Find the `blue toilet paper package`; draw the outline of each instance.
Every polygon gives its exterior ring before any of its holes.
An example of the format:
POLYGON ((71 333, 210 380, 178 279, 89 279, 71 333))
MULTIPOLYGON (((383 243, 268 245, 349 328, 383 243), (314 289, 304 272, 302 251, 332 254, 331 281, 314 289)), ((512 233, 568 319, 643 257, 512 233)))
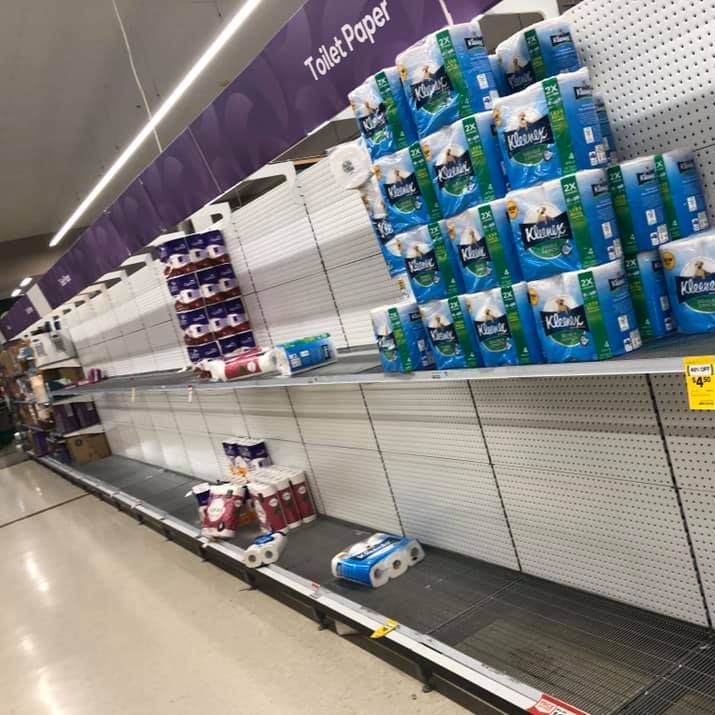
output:
POLYGON ((701 182, 694 156, 689 149, 677 149, 654 156, 656 171, 660 185, 671 240, 689 236, 708 229, 710 225, 701 182))
POLYGON ((560 17, 554 19, 542 21, 520 31, 497 46, 496 53, 504 69, 506 82, 510 92, 517 92, 536 82, 564 72, 572 72, 578 70, 581 65, 568 21, 560 17))
POLYGON ((602 168, 607 166, 607 158, 603 148, 600 124, 593 98, 592 84, 588 68, 584 67, 576 71, 562 74, 552 79, 545 80, 542 84, 548 100, 554 91, 554 86, 558 86, 566 117, 570 142, 573 149, 575 163, 578 169, 602 168))
POLYGON ((457 121, 424 138, 420 143, 443 216, 451 216, 479 203, 502 197, 506 191, 499 159, 499 149, 492 131, 492 112, 482 112, 457 121))
POLYGON ((678 331, 682 333, 699 333, 715 331, 715 231, 711 230, 690 237, 678 240, 660 248, 666 282, 671 306, 678 331))
POLYGON ((506 199, 498 200, 473 207, 456 216, 441 221, 442 233, 451 243, 456 262, 461 273, 464 292, 474 293, 521 281, 522 277, 521 270, 514 246, 510 225, 506 210, 506 199))
POLYGON ((471 325, 483 365, 489 367, 538 363, 542 362, 543 358, 531 308, 526 283, 521 282, 513 285, 460 296, 464 312, 471 325))
POLYGON ((473 338, 473 334, 468 327, 468 319, 463 311, 459 297, 434 301, 420 306, 420 312, 430 343, 437 370, 461 369, 477 367, 479 363, 476 345, 473 338))
POLYGON ((624 254, 629 256, 658 247, 670 240, 662 194, 655 167, 654 157, 641 157, 608 168, 607 172, 610 190, 613 199, 622 247, 624 254))
POLYGON ((623 256, 614 207, 609 188, 606 172, 602 169, 594 169, 581 171, 544 184, 543 188, 547 202, 565 208, 567 212, 576 250, 578 254, 580 268, 585 268, 615 260, 623 256))
POLYGON ((402 87, 398 71, 393 67, 388 67, 369 77, 358 87, 348 94, 351 107, 355 115, 358 127, 373 160, 407 147, 417 140, 417 135, 402 87))
POLYGON ((406 302, 391 306, 385 306, 371 310, 371 317, 375 338, 379 351, 382 365, 385 372, 411 372, 417 370, 430 369, 434 368, 434 360, 418 306, 413 302, 406 302))
POLYGON ((564 273, 528 284, 529 296, 544 356, 548 362, 588 361, 605 359, 637 349, 642 343, 622 261, 619 260, 587 270, 564 273))
POLYGON ((493 98, 497 96, 492 70, 478 23, 472 22, 447 27, 422 39, 397 56, 396 63, 407 99, 419 136, 424 137, 444 126, 473 113, 491 109, 493 98))
POLYGON ((606 106, 604 99, 599 95, 593 95, 595 109, 599 122, 603 150, 605 154, 608 165, 612 165, 618 162, 615 141, 606 106))
POLYGON ((497 54, 490 54, 489 59, 495 82, 495 87, 500 97, 501 96, 505 96, 511 93, 511 89, 507 83, 506 76, 501 62, 497 54))
POLYGON ((378 182, 383 196, 387 219, 396 235, 416 226, 439 220, 442 216, 419 143, 416 143, 407 148, 376 160, 373 166, 374 175, 378 182))
POLYGON ((558 192, 552 192, 552 197, 547 197, 544 184, 527 189, 511 192, 506 199, 507 211, 511 224, 514 244, 524 278, 528 281, 540 279, 562 272, 576 270, 582 267, 565 200, 558 192))
POLYGON ((676 327, 673 317, 660 254, 656 248, 655 250, 641 253, 625 259, 625 269, 629 284, 630 291, 642 339, 646 341, 667 335, 675 331, 676 327))
POLYGON ((450 243, 445 241, 438 223, 432 223, 398 235, 397 239, 406 267, 414 295, 418 303, 423 303, 452 296, 463 292, 463 286, 450 243))
POLYGON ((512 189, 524 188, 585 169, 605 167, 606 159, 602 144, 599 121, 594 106, 590 78, 587 67, 577 71, 559 75, 530 86, 516 94, 496 100, 494 112, 495 123, 508 179, 512 189))
POLYGON ((373 231, 380 247, 381 252, 391 277, 394 277, 405 271, 405 265, 398 246, 394 230, 388 218, 384 200, 378 183, 373 177, 360 188, 360 195, 369 217, 373 231))

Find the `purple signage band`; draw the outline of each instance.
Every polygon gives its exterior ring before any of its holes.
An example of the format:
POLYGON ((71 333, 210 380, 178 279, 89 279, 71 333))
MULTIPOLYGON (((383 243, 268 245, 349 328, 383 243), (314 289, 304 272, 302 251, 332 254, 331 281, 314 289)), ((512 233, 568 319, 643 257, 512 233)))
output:
MULTIPOLYGON (((117 267, 124 259, 269 162, 345 108, 348 92, 382 67, 393 65, 396 54, 447 22, 440 0, 308 0, 245 70, 191 124, 149 167, 145 170, 40 280, 40 287, 52 308, 61 304, 108 271, 117 267)), ((446 4, 455 22, 464 22, 496 4, 497 0, 447 0, 446 4)), ((23 323, 16 303, 6 317, 14 326, 23 323)), ((12 335, 0 325, 6 338, 12 335)))

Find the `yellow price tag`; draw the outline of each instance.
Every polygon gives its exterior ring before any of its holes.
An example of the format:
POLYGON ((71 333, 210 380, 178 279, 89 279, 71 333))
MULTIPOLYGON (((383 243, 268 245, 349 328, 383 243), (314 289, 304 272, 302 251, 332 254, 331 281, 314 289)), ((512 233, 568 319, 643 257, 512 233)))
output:
POLYGON ((131 389, 130 402, 134 403, 136 399, 136 387, 132 387, 131 389))
POLYGON ((370 637, 372 639, 377 639, 381 638, 385 636, 394 630, 399 626, 398 622, 392 619, 388 619, 387 621, 373 632, 370 637))
POLYGON ((695 356, 684 358, 684 365, 688 396, 690 410, 715 410, 715 358, 711 356, 695 356))

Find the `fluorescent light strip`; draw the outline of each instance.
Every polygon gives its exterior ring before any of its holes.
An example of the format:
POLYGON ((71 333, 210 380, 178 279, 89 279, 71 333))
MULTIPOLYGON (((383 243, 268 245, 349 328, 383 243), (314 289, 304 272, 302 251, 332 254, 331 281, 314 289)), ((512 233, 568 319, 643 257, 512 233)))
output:
POLYGON ((19 285, 21 289, 22 288, 27 286, 33 281, 32 277, 27 277, 23 278, 19 285))
POLYGON ((11 292, 11 297, 15 298, 21 295, 22 292, 20 288, 17 288, 11 292))
POLYGON ((199 76, 212 60, 259 5, 262 0, 247 0, 223 29, 157 110, 152 117, 125 149, 53 237, 49 245, 53 246, 57 245, 102 191, 124 166, 199 76))

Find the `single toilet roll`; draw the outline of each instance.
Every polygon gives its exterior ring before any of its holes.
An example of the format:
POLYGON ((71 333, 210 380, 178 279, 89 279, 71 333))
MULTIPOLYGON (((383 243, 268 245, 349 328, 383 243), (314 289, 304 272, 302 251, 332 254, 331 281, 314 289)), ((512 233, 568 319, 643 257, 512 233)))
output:
POLYGON ((708 229, 710 225, 702 185, 693 153, 687 149, 677 149, 654 156, 656 171, 661 189, 669 232, 673 240, 691 235, 708 229))
POLYGON ((362 139, 332 147, 328 152, 329 165, 338 186, 343 189, 350 190, 357 189, 368 181, 372 173, 371 159, 362 139))
POLYGON ((608 168, 607 172, 610 189, 613 199, 622 247, 625 255, 631 256, 643 251, 648 251, 668 242, 670 238, 660 184, 657 177, 655 159, 652 155, 631 160, 608 168))
POLYGON ((712 230, 670 243, 660 249, 670 301, 678 331, 684 333, 696 333, 715 331, 715 231, 712 230))

